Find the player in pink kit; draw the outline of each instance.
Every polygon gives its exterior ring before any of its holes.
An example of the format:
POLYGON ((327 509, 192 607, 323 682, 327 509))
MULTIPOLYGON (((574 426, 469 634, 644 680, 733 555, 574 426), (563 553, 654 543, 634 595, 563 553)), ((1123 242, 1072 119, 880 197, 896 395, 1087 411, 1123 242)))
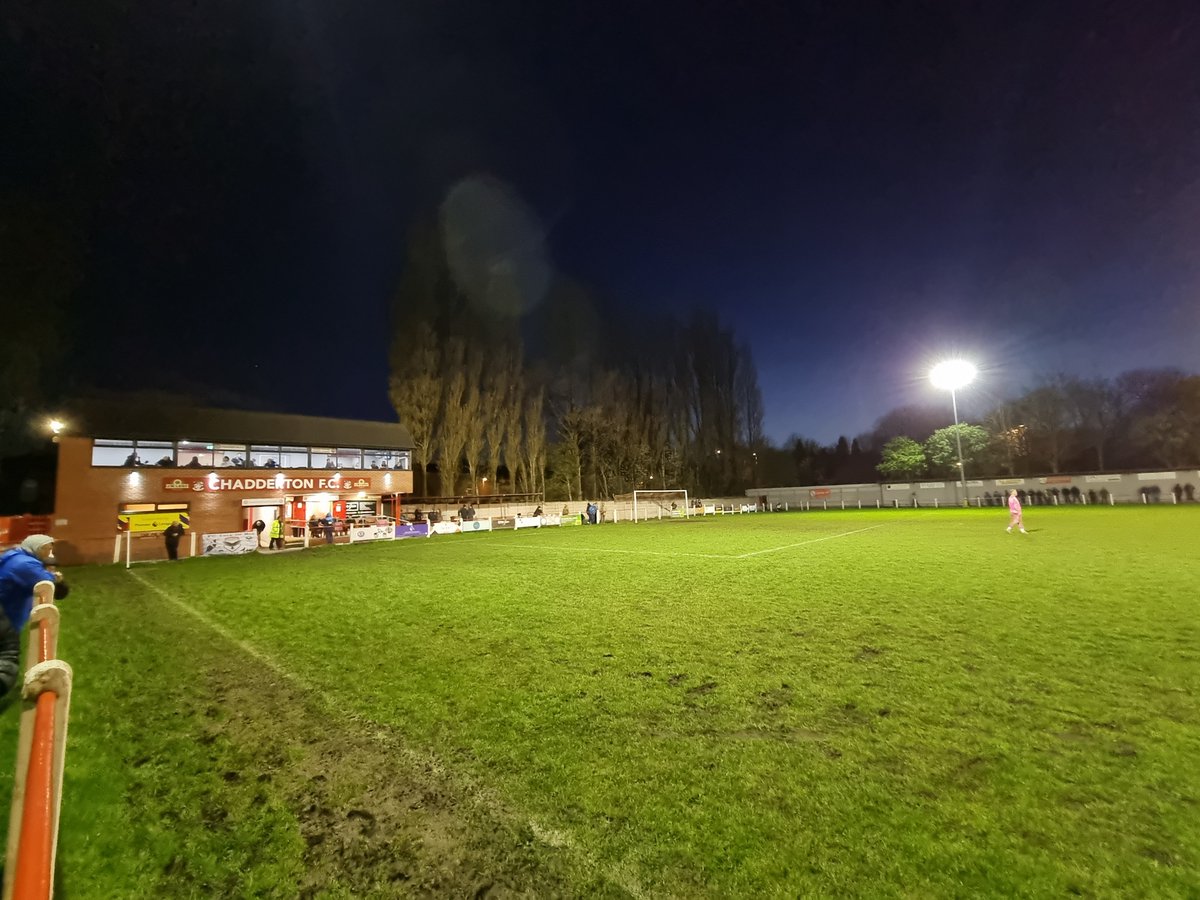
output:
POLYGON ((1010 534, 1015 524, 1023 535, 1027 533, 1023 526, 1022 507, 1017 495, 1017 489, 1011 489, 1009 493, 1008 502, 1010 513, 1010 523, 1006 530, 1010 534))

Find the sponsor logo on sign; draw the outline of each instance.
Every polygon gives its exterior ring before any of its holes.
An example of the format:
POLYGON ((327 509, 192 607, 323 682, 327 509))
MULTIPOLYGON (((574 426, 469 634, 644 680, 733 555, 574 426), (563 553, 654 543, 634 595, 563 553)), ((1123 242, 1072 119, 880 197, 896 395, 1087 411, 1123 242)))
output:
POLYGON ((352 542, 393 539, 396 535, 393 526, 387 525, 374 525, 372 526, 356 526, 351 531, 351 538, 352 542))
POLYGON ((832 489, 827 488, 810 489, 810 496, 813 498, 829 498, 832 494, 832 489))
POLYGON ((995 479, 995 486, 1019 486, 1024 485, 1025 481, 1023 478, 1013 478, 1009 479, 995 479))
POLYGON ((429 537, 429 526, 427 522, 413 523, 397 524, 395 527, 395 538, 429 537))
POLYGON ((178 522, 186 529, 190 527, 189 513, 179 512, 147 512, 143 513, 120 514, 117 518, 117 525, 118 531, 128 531, 134 533, 150 533, 161 532, 173 523, 178 522))
POLYGON ((202 555, 238 555, 255 552, 258 545, 256 532, 248 532, 218 533, 202 535, 202 555))
POLYGON ((1072 480, 1071 476, 1049 476, 1038 479, 1040 483, 1049 485, 1064 484, 1070 484, 1072 480))
POLYGON ((894 484, 889 484, 885 485, 885 489, 889 491, 902 490, 908 490, 911 488, 911 484, 907 483, 898 483, 894 484))
POLYGON ((918 487, 923 489, 938 488, 943 488, 946 486, 945 482, 928 482, 924 483, 919 483, 918 487))
POLYGON ((1118 474, 1104 474, 1100 475, 1091 475, 1085 476, 1085 483, 1117 483, 1121 481, 1122 476, 1118 474))
POLYGON ((1168 472, 1165 471, 1161 472, 1139 473, 1137 477, 1139 481, 1158 480, 1173 480, 1177 477, 1177 473, 1173 471, 1168 472))

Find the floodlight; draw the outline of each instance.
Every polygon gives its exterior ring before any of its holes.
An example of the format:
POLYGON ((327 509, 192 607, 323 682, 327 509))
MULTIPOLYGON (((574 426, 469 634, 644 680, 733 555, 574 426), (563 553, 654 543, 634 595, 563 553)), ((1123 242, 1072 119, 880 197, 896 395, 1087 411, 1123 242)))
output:
POLYGON ((930 374, 930 378, 935 387, 942 389, 954 391, 969 384, 976 377, 977 369, 972 363, 959 359, 950 359, 935 365, 930 374))

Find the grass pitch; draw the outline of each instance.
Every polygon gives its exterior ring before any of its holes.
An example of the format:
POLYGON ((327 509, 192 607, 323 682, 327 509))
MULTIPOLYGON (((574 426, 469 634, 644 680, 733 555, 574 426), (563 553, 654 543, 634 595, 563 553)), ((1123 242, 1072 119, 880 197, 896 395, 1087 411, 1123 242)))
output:
MULTIPOLYGON (((680 896, 1197 896, 1200 892, 1200 508, 1028 509, 1028 535, 1005 534, 1006 510, 815 512, 454 536, 290 554, 75 571, 60 647, 76 673, 59 857, 60 883, 68 897, 513 895, 680 896)), ((0 741, 7 763, 15 746, 15 713, 7 712, 0 741)))

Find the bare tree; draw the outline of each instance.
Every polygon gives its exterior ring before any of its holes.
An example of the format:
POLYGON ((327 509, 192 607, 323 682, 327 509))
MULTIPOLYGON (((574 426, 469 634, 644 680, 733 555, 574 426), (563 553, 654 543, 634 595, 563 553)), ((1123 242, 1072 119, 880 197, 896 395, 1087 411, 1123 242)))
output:
POLYGON ((557 438, 556 445, 558 449, 556 470, 561 469, 561 473, 568 487, 568 499, 582 499, 583 491, 582 479, 583 457, 583 449, 587 427, 585 410, 581 407, 570 407, 557 417, 557 438))
POLYGON ((393 353, 393 373, 390 380, 390 398, 399 418, 409 429, 413 437, 416 469, 420 476, 420 493, 426 493, 426 469, 431 457, 443 386, 435 337, 428 321, 416 323, 405 345, 406 352, 401 355, 393 353))
POLYGON ((525 458, 527 462, 527 482, 531 492, 545 492, 546 430, 543 392, 539 389, 530 394, 526 402, 522 424, 524 435, 525 458))
POLYGON ((1019 462, 1023 462, 1029 453, 1026 438, 1027 427, 1024 422, 1024 416, 1018 405, 1010 401, 1003 401, 992 409, 985 419, 985 424, 991 436, 990 461, 1011 475, 1017 472, 1019 462))
POLYGON ((510 394, 510 399, 504 409, 504 422, 502 443, 504 460, 509 472, 511 491, 518 491, 522 483, 529 491, 528 481, 523 479, 523 473, 527 472, 523 426, 525 410, 519 385, 514 385, 510 394))
POLYGON ((464 448, 471 425, 470 414, 466 407, 466 399, 468 391, 468 373, 465 364, 465 347, 462 339, 454 338, 447 344, 443 360, 443 367, 448 371, 443 392, 437 455, 440 479, 440 494, 451 495, 456 492, 457 478, 464 448))
POLYGON ((483 392, 481 386, 483 356, 481 352, 469 353, 464 365, 466 385, 462 401, 462 414, 465 420, 465 426, 463 451, 467 465, 471 493, 477 492, 476 472, 482 459, 484 444, 484 426, 482 420, 482 410, 483 392))
POLYGON ((1095 453, 1096 469, 1102 471, 1105 467, 1105 448, 1114 435, 1121 416, 1120 395, 1110 382, 1101 378, 1086 380, 1072 378, 1065 381, 1063 386, 1068 400, 1074 408, 1081 448, 1095 453))
POLYGON ((677 395, 689 433, 688 448, 691 454, 691 467, 700 485, 723 492, 732 487, 731 473, 736 467, 739 413, 736 395, 737 371, 741 362, 731 331, 721 326, 716 317, 708 313, 697 312, 681 332, 677 349, 673 388, 677 395))
POLYGON ((1040 455, 1053 473, 1058 473, 1063 459, 1069 454, 1076 424, 1074 411, 1068 400, 1065 388, 1066 378, 1063 374, 1042 379, 1041 385, 1026 394, 1019 402, 1028 423, 1028 431, 1031 448, 1036 455, 1040 455))
POLYGON ((764 442, 764 430, 763 426, 764 414, 762 395, 758 382, 751 349, 746 343, 739 347, 735 380, 736 400, 738 407, 740 430, 740 438, 743 446, 751 450, 761 448, 764 442))
POLYGON ((511 408, 515 407, 519 417, 520 405, 517 399, 521 382, 519 356, 503 357, 494 366, 489 368, 489 376, 484 389, 482 404, 482 414, 487 457, 486 462, 487 473, 498 488, 498 471, 503 455, 505 435, 508 428, 511 408))

